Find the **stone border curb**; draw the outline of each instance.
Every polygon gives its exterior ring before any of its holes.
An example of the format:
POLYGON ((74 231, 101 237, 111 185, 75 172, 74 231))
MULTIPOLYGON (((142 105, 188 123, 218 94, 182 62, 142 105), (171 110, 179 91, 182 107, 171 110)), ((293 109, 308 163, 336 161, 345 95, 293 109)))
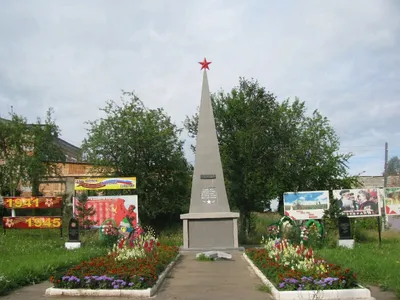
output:
POLYGON ((352 299, 375 300, 371 295, 370 290, 360 286, 356 289, 330 290, 325 290, 319 291, 315 290, 311 291, 278 291, 275 287, 250 259, 245 252, 243 253, 243 257, 248 263, 251 268, 255 273, 259 277, 263 283, 271 289, 271 293, 274 299, 279 300, 290 300, 317 299, 339 299, 348 300, 352 299))
POLYGON ((176 258, 171 262, 161 274, 158 279, 156 283, 153 287, 142 290, 137 290, 121 289, 117 290, 105 289, 63 289, 51 287, 46 289, 45 296, 89 296, 112 297, 116 297, 120 296, 125 297, 152 297, 157 291, 169 273, 175 265, 182 254, 178 254, 176 258))

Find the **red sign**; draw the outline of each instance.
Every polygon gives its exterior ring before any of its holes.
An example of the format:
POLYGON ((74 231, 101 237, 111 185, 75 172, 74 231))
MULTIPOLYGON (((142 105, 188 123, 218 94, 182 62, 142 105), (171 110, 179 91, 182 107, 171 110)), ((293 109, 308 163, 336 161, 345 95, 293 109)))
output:
POLYGON ((35 217, 25 216, 23 217, 3 217, 3 228, 8 229, 51 229, 60 228, 62 225, 62 217, 35 217))
POLYGON ((26 209, 45 208, 49 209, 50 208, 62 208, 62 197, 4 197, 3 202, 4 200, 4 207, 11 209, 26 209))
MULTIPOLYGON (((98 226, 102 225, 105 220, 113 219, 115 222, 117 227, 121 225, 121 221, 126 226, 130 226, 135 227, 138 221, 137 206, 137 195, 127 195, 123 196, 97 196, 89 197, 89 200, 87 202, 86 207, 93 207, 97 213, 87 218, 90 220, 95 222, 94 226, 98 226)), ((76 207, 78 204, 78 200, 74 198, 75 215, 76 213, 76 207)))

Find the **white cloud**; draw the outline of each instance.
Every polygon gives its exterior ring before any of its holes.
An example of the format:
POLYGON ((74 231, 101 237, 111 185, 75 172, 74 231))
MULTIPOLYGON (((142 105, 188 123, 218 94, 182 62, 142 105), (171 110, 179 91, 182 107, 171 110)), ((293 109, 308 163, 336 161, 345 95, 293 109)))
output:
POLYGON ((199 2, 131 1, 31 1, 3 1, 0 13, 0 114, 4 116, 12 104, 15 111, 33 121, 38 116, 43 116, 50 105, 55 108, 57 121, 66 140, 79 144, 85 135, 84 122, 100 117, 99 109, 110 98, 118 100, 121 89, 136 91, 147 106, 164 107, 178 124, 195 112, 200 99, 201 72, 197 63, 205 56, 212 61, 209 77, 212 92, 222 88, 228 90, 237 84, 239 76, 254 77, 281 99, 297 96, 304 100, 311 111, 317 108, 330 119, 341 139, 344 151, 352 151, 358 154, 351 164, 352 173, 366 170, 366 174, 377 175, 383 170, 383 142, 389 142, 391 155, 400 155, 400 131, 398 126, 400 65, 398 50, 400 43, 400 6, 397 0, 377 1, 319 1, 315 0, 297 1, 203 1, 199 2))

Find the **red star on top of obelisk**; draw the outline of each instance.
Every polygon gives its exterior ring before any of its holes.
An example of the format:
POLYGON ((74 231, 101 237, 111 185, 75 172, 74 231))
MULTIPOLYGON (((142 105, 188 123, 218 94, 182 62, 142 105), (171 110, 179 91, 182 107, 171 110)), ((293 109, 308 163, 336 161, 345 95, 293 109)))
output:
POLYGON ((200 62, 198 63, 202 65, 201 70, 206 69, 210 70, 209 69, 209 64, 213 63, 212 62, 208 62, 205 57, 203 61, 204 62, 200 62))

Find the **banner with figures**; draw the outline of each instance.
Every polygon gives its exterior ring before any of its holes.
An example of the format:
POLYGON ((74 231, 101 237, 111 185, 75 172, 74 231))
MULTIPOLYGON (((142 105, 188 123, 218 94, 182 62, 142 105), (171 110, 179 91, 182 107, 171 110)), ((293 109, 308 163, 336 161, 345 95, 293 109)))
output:
POLYGON ((322 219, 325 210, 329 208, 329 191, 302 191, 296 193, 292 192, 288 192, 283 194, 284 202, 284 211, 286 216, 290 217, 295 220, 322 219))
POLYGON ((93 178, 75 179, 75 191, 92 190, 108 190, 131 189, 136 189, 136 177, 121 177, 117 178, 93 178))
POLYGON ((384 188, 385 206, 385 213, 388 215, 400 215, 400 187, 390 187, 388 188, 384 188))
POLYGON ((380 202, 380 194, 378 188, 367 188, 365 189, 351 189, 333 190, 333 196, 338 206, 343 209, 344 214, 349 217, 375 217, 381 215, 380 202))
MULTIPOLYGON (((138 221, 138 195, 121 195, 119 196, 96 196, 88 197, 87 206, 92 207, 96 210, 96 213, 88 218, 95 223, 94 227, 98 227, 102 225, 105 221, 109 220, 114 223, 116 227, 120 227, 133 228, 137 225, 138 221)), ((73 198, 73 207, 74 215, 77 215, 76 207, 78 202, 78 198, 73 198)))

